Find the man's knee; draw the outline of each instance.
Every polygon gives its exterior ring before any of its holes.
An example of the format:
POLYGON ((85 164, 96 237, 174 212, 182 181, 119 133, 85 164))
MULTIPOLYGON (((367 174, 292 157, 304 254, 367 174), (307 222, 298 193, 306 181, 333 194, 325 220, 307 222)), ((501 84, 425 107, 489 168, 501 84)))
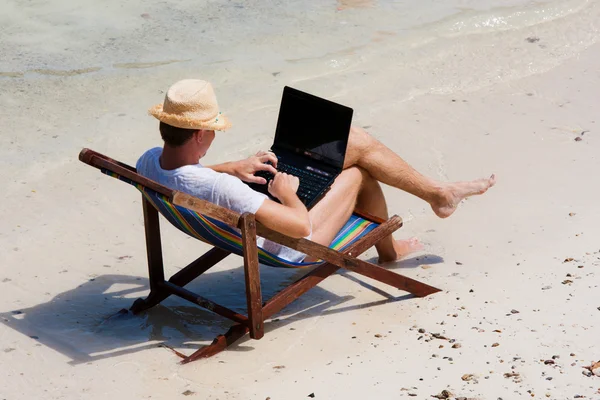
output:
POLYGON ((366 130, 360 127, 356 126, 352 126, 350 130, 349 141, 349 146, 357 148, 364 148, 369 145, 373 138, 371 136, 366 130))
POLYGON ((350 159, 350 162, 346 165, 349 166, 359 164, 359 160, 366 154, 373 149, 377 142, 365 129, 357 126, 351 126, 347 151, 347 155, 350 159))

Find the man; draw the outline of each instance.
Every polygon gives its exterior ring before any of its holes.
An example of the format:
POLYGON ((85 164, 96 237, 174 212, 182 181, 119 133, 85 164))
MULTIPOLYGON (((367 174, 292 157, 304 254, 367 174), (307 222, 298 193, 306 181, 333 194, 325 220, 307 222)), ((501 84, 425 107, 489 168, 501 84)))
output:
MULTIPOLYGON (((212 86, 208 82, 190 79, 177 82, 167 90, 164 103, 150 109, 149 113, 161 121, 159 127, 165 147, 148 150, 138 161, 137 168, 139 173, 166 186, 188 193, 240 213, 249 212, 255 214, 257 220, 269 228, 292 237, 308 237, 320 244, 329 245, 356 207, 381 218, 388 218, 387 208, 380 182, 408 192, 428 202, 435 214, 442 218, 450 216, 462 200, 469 196, 481 194, 495 184, 495 177, 466 182, 448 183, 439 182, 421 175, 396 154, 359 127, 351 127, 343 171, 336 179, 329 192, 308 212, 296 194, 299 184, 298 178, 276 171, 277 159, 272 152, 260 152, 246 160, 205 167, 198 163, 209 149, 215 137, 215 131, 227 130, 231 123, 220 113, 212 86), (269 183, 268 190, 280 203, 271 200, 266 196, 251 189, 241 181, 266 184, 265 179, 253 175, 260 170, 271 171, 275 176, 269 183)), ((395 240, 390 235, 375 245, 381 263, 394 261, 412 252, 423 248, 417 239, 395 240)), ((259 238, 259 246, 284 259, 297 262, 304 260, 305 254, 259 238)))

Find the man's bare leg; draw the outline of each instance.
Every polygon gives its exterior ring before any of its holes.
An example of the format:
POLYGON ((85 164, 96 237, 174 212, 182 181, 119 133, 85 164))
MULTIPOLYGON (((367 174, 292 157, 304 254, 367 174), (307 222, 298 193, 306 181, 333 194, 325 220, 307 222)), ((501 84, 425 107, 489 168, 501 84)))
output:
MULTIPOLYGON (((386 201, 381 187, 378 181, 371 176, 367 171, 363 170, 363 176, 362 186, 357 199, 356 209, 363 210, 368 213, 386 220, 389 218, 386 201)), ((379 256, 378 263, 383 263, 395 261, 409 254, 423 249, 424 247, 417 238, 414 237, 407 240, 396 240, 390 234, 375 245, 379 256)))
MULTIPOLYGON (((384 219, 388 219, 387 208, 383 193, 378 182, 374 179, 363 169, 356 167, 351 167, 346 169, 339 175, 326 196, 309 211, 313 229, 312 240, 323 245, 328 246, 350 217, 356 206, 366 212, 384 219)), ((375 246, 379 256, 379 262, 387 262, 396 260, 412 252, 420 250, 424 247, 415 238, 407 240, 395 240, 391 235, 378 242, 375 246)), ((306 261, 315 261, 308 258, 306 261)))
POLYGON ((357 127, 352 127, 345 159, 344 168, 358 166, 366 170, 372 177, 381 182, 408 192, 428 202, 438 217, 445 218, 451 215, 462 200, 473 195, 482 194, 495 184, 495 178, 493 174, 490 178, 464 182, 445 183, 437 181, 422 175, 391 150, 369 134, 364 129, 357 127))

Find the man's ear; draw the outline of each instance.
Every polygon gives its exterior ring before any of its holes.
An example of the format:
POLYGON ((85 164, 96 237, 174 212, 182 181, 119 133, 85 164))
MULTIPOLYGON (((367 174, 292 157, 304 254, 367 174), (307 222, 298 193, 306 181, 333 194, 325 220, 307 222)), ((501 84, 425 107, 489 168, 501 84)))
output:
POLYGON ((198 131, 194 132, 194 139, 198 144, 202 143, 204 136, 204 131, 202 130, 196 130, 198 131))

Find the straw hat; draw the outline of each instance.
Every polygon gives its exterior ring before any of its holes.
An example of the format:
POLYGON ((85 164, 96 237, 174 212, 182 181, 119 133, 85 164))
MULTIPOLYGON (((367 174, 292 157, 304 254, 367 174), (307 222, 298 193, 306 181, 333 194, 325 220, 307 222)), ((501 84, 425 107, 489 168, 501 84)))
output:
POLYGON ((219 112, 216 96, 210 83, 202 80, 192 79, 185 79, 177 82, 170 87, 167 92, 163 104, 159 104, 148 110, 149 114, 153 116, 162 122, 175 127, 188 129, 225 130, 231 127, 231 124, 227 118, 219 112))

